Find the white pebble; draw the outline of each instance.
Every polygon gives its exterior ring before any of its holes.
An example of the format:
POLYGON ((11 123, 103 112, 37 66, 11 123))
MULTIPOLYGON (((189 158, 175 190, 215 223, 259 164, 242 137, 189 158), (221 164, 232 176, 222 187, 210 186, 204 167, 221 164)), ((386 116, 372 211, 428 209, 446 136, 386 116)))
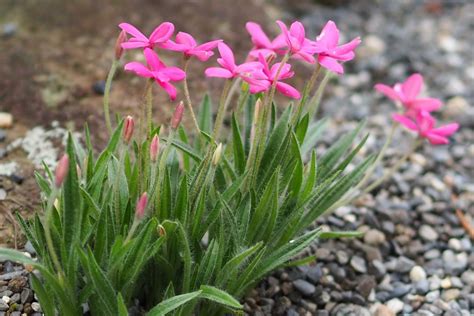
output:
POLYGON ((402 301, 397 298, 396 298, 389 300, 386 304, 386 305, 390 311, 391 310, 393 313, 397 314, 403 310, 404 304, 402 301))
POLYGON ((4 112, 0 112, 0 128, 10 128, 13 124, 13 116, 9 113, 4 112))
POLYGON ((427 276, 425 270, 420 266, 415 266, 411 269, 410 274, 410 278, 412 282, 417 282, 423 280, 425 280, 427 276))
POLYGON ((456 251, 460 251, 462 250, 462 246, 461 241, 455 238, 451 238, 450 240, 449 238, 448 244, 449 248, 456 251))
POLYGON ((2 300, 5 304, 9 304, 10 300, 11 301, 10 297, 6 296, 4 296, 3 295, 2 300))
POLYGON ((41 307, 39 303, 35 302, 33 302, 32 304, 31 302, 31 307, 35 312, 39 312, 41 311, 41 307))

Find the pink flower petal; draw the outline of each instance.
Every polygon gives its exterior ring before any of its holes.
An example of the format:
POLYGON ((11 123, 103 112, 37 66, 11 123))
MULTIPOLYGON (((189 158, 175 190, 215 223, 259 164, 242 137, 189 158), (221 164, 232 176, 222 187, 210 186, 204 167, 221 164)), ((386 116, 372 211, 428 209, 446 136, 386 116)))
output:
POLYGON ((281 63, 275 63, 271 68, 270 77, 273 79, 281 80, 290 78, 292 77, 294 73, 291 72, 291 65, 286 63, 283 66, 281 70, 278 78, 276 78, 276 75, 280 67, 281 63))
POLYGON ((164 65, 161 61, 158 56, 153 50, 149 48, 145 48, 144 52, 145 58, 147 62, 148 65, 152 71, 157 71, 164 67, 164 65))
POLYGON ((408 117, 403 115, 397 114, 392 114, 392 119, 397 122, 403 125, 407 128, 414 131, 418 131, 418 127, 414 121, 408 117))
POLYGON ((445 137, 432 133, 427 133, 424 137, 428 139, 431 144, 436 145, 440 145, 449 144, 449 140, 445 137))
POLYGON ((416 73, 412 75, 403 83, 402 84, 401 88, 404 94, 408 100, 412 100, 415 99, 420 92, 423 84, 423 78, 420 74, 416 73))
POLYGON ((410 102, 410 103, 409 107, 416 111, 425 111, 430 112, 438 110, 442 105, 442 103, 439 99, 431 98, 419 98, 421 99, 416 99, 410 102))
POLYGON ((304 27, 302 23, 298 21, 294 22, 293 22, 290 27, 290 32, 291 36, 295 37, 301 45, 304 41, 305 37, 305 31, 304 27))
POLYGON ((176 42, 180 44, 183 44, 189 47, 190 48, 197 46, 197 44, 195 40, 190 34, 183 32, 178 32, 178 34, 176 36, 176 42))
POLYGON ((267 35, 265 34, 260 25, 254 22, 247 22, 246 24, 246 28, 248 32, 251 36, 252 43, 257 47, 260 48, 271 48, 272 44, 269 39, 267 35))
POLYGON ((233 52, 232 51, 229 46, 224 43, 219 43, 218 45, 218 49, 223 61, 224 61, 227 67, 226 68, 232 69, 236 67, 234 56, 233 52))
POLYGON ((316 60, 312 54, 305 52, 301 50, 300 51, 292 55, 294 56, 291 56, 295 59, 303 60, 311 64, 313 64, 317 61, 316 60))
POLYGON ((233 73, 231 72, 227 69, 216 67, 210 67, 205 70, 205 75, 208 77, 215 77, 226 78, 230 78, 234 77, 233 73))
POLYGON ((180 44, 169 40, 165 42, 160 44, 159 43, 159 47, 166 50, 176 51, 183 52, 189 49, 190 48, 186 45, 180 44))
POLYGON ((276 87, 277 90, 284 95, 287 96, 291 98, 297 99, 301 98, 301 95, 299 91, 295 88, 288 84, 281 82, 277 82, 276 87))
POLYGON ((263 69, 264 65, 263 65, 259 62, 246 62, 248 63, 243 63, 235 68, 235 72, 238 73, 252 73, 258 70, 259 70, 263 69))
POLYGON ((339 64, 334 58, 323 56, 319 56, 318 59, 318 63, 319 61, 320 65, 329 70, 339 74, 343 74, 344 72, 342 65, 339 64))
POLYGON ((172 35, 174 31, 174 25, 169 22, 165 22, 161 24, 156 28, 155 29, 150 36, 150 42, 155 43, 162 43, 168 40, 172 35))
POLYGON ((128 23, 120 23, 119 25, 119 29, 120 28, 129 34, 135 37, 140 40, 148 42, 148 38, 135 27, 132 25, 128 23))
POLYGON ((215 54, 211 51, 203 50, 197 50, 195 49, 188 52, 186 53, 190 55, 195 56, 201 61, 207 61, 210 57, 214 55, 215 54))
POLYGON ((250 51, 249 54, 252 58, 254 58, 258 59, 258 57, 261 53, 265 59, 269 57, 268 56, 277 54, 272 50, 268 49, 254 49, 250 51))
POLYGON ((317 41, 321 42, 322 45, 326 46, 326 49, 333 49, 337 46, 339 39, 339 31, 335 23, 331 20, 329 20, 323 28, 321 34, 317 37, 317 41))
POLYGON ((131 49, 148 47, 149 45, 148 41, 144 42, 140 41, 129 41, 121 44, 121 47, 124 49, 131 49))
POLYGON ((361 40, 359 36, 351 41, 345 44, 339 46, 335 48, 335 50, 339 55, 343 55, 353 51, 361 42, 361 40))
POLYGON ((421 111, 417 113, 416 121, 420 131, 423 132, 430 131, 436 124, 436 119, 430 115, 430 113, 425 111, 421 111))
POLYGON ((432 129, 430 133, 434 133, 441 136, 450 136, 456 132, 459 128, 461 126, 457 123, 451 123, 434 129, 432 129))
POLYGON ((159 71, 170 79, 170 80, 175 81, 183 80, 186 76, 186 73, 181 69, 177 67, 167 67, 162 69, 159 71))
POLYGON ((151 71, 145 66, 142 64, 138 62, 129 62, 124 66, 124 70, 134 72, 138 75, 142 77, 150 78, 154 76, 153 75, 151 71))
POLYGON ((292 47, 292 43, 290 39, 290 35, 287 27, 282 21, 278 20, 276 22, 280 28, 288 46, 290 48, 292 47))
POLYGON ((400 101, 400 97, 398 93, 391 87, 384 84, 376 84, 375 87, 375 89, 386 96, 394 101, 400 101))
POLYGON ((202 44, 195 47, 198 50, 202 50, 207 51, 215 49, 218 45, 218 44, 222 42, 222 40, 214 40, 202 44))
POLYGON ((162 82, 158 80, 155 81, 167 92, 170 97, 170 98, 172 101, 176 99, 177 94, 177 90, 176 89, 173 85, 168 82, 162 82))

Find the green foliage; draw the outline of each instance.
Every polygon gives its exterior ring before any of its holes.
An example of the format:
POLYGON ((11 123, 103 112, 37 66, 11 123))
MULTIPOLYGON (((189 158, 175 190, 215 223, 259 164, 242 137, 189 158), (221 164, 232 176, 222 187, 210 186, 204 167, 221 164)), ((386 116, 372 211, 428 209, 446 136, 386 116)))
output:
MULTIPOLYGON (((0 257, 31 265, 40 272, 41 277, 32 276, 32 285, 42 304, 45 315, 82 315, 81 305, 87 302, 92 315, 125 315, 136 298, 149 311, 147 315, 219 315, 223 313, 239 312, 242 308, 238 300, 263 277, 279 267, 309 263, 318 259, 313 256, 291 261, 318 237, 333 238, 359 236, 351 232, 321 232, 318 228, 308 231, 314 220, 339 202, 349 190, 357 185, 375 158, 372 154, 347 171, 367 139, 363 138, 355 144, 364 123, 341 138, 321 154, 313 151, 326 125, 326 119, 313 123, 304 104, 286 107, 281 114, 277 107, 271 107, 260 139, 251 134, 259 122, 254 120, 255 97, 244 91, 236 111, 230 117, 230 134, 215 140, 209 133, 213 130, 212 103, 208 96, 204 96, 198 116, 201 133, 189 136, 182 127, 163 137, 158 161, 152 162, 149 157, 149 140, 136 139, 135 143, 127 144, 121 139, 123 122, 119 124, 103 152, 96 156, 86 127, 85 147, 69 136, 67 147, 69 170, 62 188, 55 188, 52 174, 46 169, 46 176, 36 173, 37 182, 48 202, 44 204, 44 213, 29 220, 18 218, 23 230, 37 252, 38 262, 12 250, 0 249, 0 257), (135 215, 136 204, 143 192, 149 193, 144 219, 135 215), (220 157, 215 152, 217 141, 223 141, 224 148, 220 157), (258 161, 250 156, 251 147, 258 148, 258 161)), ((160 127, 153 127, 148 138, 160 132, 160 127)))

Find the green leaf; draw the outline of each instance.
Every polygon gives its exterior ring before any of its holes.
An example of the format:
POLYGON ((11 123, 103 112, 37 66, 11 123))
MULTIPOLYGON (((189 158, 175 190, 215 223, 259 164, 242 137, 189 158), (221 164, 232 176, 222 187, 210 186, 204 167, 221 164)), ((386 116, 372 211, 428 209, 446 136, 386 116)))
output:
POLYGON ((100 309, 107 312, 109 316, 110 315, 117 315, 117 305, 116 296, 117 294, 112 285, 107 277, 101 269, 96 261, 94 256, 89 249, 86 254, 80 247, 76 247, 81 261, 81 263, 88 278, 89 282, 93 283, 96 290, 95 293, 97 298, 97 302, 100 302, 100 309))
POLYGON ((127 316, 129 315, 127 307, 125 304, 125 303, 121 294, 119 293, 117 297, 118 315, 119 316, 127 316))
POLYGON ((284 265, 286 267, 293 267, 306 265, 311 263, 315 261, 316 260, 316 256, 315 255, 311 255, 297 260, 292 261, 284 265))
POLYGON ((352 144, 355 138, 365 124, 365 121, 360 122, 357 127, 357 128, 341 137, 338 141, 331 146, 319 160, 318 163, 320 167, 320 171, 318 175, 320 181, 325 179, 333 170, 334 167, 339 160, 352 144))
POLYGON ((150 310, 146 315, 149 316, 163 316, 170 312, 187 303, 199 297, 202 291, 197 291, 175 296, 163 301, 150 310))
MULTIPOLYGON (((63 235, 63 240, 65 245, 71 245, 80 239, 81 234, 83 230, 82 223, 82 201, 77 174, 76 161, 75 144, 74 146, 72 135, 69 133, 67 144, 67 151, 69 158, 69 167, 67 176, 63 186, 63 199, 64 207, 62 211, 63 235)), ((73 251, 71 246, 69 251, 73 251)))
POLYGON ((246 161, 245 156, 245 152, 238 123, 234 113, 232 116, 233 145, 233 151, 234 165, 239 174, 243 174, 245 171, 245 167, 246 161))
POLYGON ((31 273, 30 275, 31 285, 32 283, 32 288, 38 298, 41 305, 42 311, 43 312, 45 316, 54 316, 55 312, 54 303, 50 293, 48 293, 48 292, 40 281, 34 273, 31 273))
POLYGON ((241 309, 243 308, 241 304, 233 297, 229 294, 215 287, 204 285, 200 287, 201 293, 199 296, 200 298, 204 298, 235 309, 241 309))
POLYGON ((314 149, 315 146, 317 141, 320 137, 325 129, 328 122, 328 120, 324 118, 315 123, 311 123, 308 128, 308 130, 306 134, 307 136, 302 144, 301 148, 302 156, 306 157, 309 152, 314 149))
POLYGON ((210 98, 208 94, 206 94, 203 99, 201 104, 198 116, 198 121, 200 129, 205 132, 209 134, 212 132, 212 103, 210 98))
POLYGON ((320 234, 320 238, 323 239, 346 238, 354 238, 361 237, 364 235, 363 232, 355 231, 331 231, 329 232, 323 232, 320 234))

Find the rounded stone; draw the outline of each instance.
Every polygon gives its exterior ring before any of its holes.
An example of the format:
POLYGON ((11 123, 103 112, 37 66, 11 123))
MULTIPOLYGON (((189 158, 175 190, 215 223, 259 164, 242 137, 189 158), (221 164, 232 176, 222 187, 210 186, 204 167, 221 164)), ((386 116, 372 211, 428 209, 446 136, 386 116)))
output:
POLYGON ((404 307, 404 303, 400 299, 396 298, 389 300, 386 304, 389 310, 393 312, 395 314, 397 314, 402 311, 404 307))
POLYGON ((411 269, 410 274, 410 280, 413 282, 417 282, 423 280, 425 280, 427 276, 425 270, 420 266, 415 266, 411 269))
POLYGON ((364 242, 370 245, 372 245, 376 246, 385 243, 386 239, 385 234, 380 231, 376 229, 371 229, 367 231, 364 236, 364 242))
POLYGON ((419 234, 424 240, 429 241, 436 241, 438 238, 438 234, 431 226, 425 225, 423 225, 420 227, 419 234))

